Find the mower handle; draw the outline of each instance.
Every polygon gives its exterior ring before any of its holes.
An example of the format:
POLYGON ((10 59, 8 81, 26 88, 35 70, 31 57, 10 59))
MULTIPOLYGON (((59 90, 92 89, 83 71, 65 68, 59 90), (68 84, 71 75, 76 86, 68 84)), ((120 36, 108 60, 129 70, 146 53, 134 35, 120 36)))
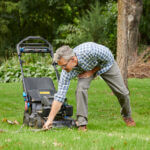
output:
POLYGON ((17 45, 17 50, 18 56, 21 56, 21 53, 50 53, 52 58, 53 58, 53 49, 51 44, 46 40, 42 37, 38 36, 29 36, 20 41, 17 45), (39 43, 30 42, 30 43, 26 41, 30 41, 28 40, 41 40, 41 42, 39 43))
MULTIPOLYGON (((18 43, 16 47, 17 47, 17 51, 20 63, 21 71, 21 73, 23 77, 23 84, 24 82, 24 75, 22 65, 21 54, 24 53, 50 53, 50 54, 53 60, 54 55, 53 54, 53 48, 51 44, 46 40, 42 37, 38 36, 29 36, 25 38, 18 43), (32 42, 29 43, 29 40, 41 40, 41 42, 40 43, 36 43, 32 42)), ((59 81, 59 74, 55 63, 52 64, 56 73, 57 80, 59 81)), ((26 88, 25 91, 26 93, 26 88)))

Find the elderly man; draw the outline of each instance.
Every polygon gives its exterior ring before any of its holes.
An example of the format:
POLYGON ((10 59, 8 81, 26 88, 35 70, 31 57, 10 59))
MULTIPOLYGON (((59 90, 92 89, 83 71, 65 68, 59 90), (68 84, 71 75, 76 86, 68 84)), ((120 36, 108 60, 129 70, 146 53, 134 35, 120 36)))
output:
POLYGON ((121 114, 127 126, 135 126, 135 123, 131 116, 130 100, 129 96, 129 92, 125 85, 123 80, 118 66, 114 59, 114 58, 110 50, 106 47, 102 45, 97 44, 93 42, 88 42, 81 44, 73 49, 73 50, 68 46, 63 46, 59 48, 56 52, 54 56, 54 61, 58 63, 58 65, 62 67, 62 70, 60 79, 58 87, 58 91, 54 96, 54 100, 52 106, 52 108, 47 121, 44 125, 43 128, 48 129, 52 126, 53 121, 57 113, 60 109, 65 99, 66 94, 68 90, 71 78, 78 77, 78 83, 76 92, 77 114, 77 125, 79 130, 86 130, 86 126, 88 122, 88 96, 87 91, 89 87, 91 82, 94 78, 96 75, 100 75, 112 90, 115 95, 116 95, 121 106, 121 114))

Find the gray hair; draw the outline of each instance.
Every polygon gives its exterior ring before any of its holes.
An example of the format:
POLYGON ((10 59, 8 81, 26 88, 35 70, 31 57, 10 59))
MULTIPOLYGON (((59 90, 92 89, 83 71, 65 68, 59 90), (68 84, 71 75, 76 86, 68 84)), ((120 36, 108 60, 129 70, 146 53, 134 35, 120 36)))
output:
POLYGON ((54 53, 54 57, 53 61, 57 63, 60 59, 62 57, 66 60, 68 60, 72 57, 76 55, 73 53, 73 51, 69 46, 65 45, 57 49, 55 55, 54 53))

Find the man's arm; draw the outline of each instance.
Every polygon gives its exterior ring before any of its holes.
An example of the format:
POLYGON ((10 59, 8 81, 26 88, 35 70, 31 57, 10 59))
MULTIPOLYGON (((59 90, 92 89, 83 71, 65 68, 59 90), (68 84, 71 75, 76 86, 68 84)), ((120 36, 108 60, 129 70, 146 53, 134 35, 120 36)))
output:
POLYGON ((82 78, 86 78, 90 77, 95 73, 100 70, 100 67, 96 66, 94 69, 84 72, 78 75, 80 76, 77 77, 82 78))
POLYGON ((43 128, 46 129, 48 129, 53 126, 52 125, 54 119, 56 115, 60 109, 65 99, 65 96, 69 87, 70 81, 72 78, 78 75, 78 72, 72 71, 68 73, 66 71, 62 70, 61 76, 59 82, 58 88, 58 92, 54 95, 54 99, 50 113, 48 117, 48 119, 44 125, 43 128))
POLYGON ((62 102, 61 102, 54 100, 52 104, 52 107, 50 113, 48 117, 48 119, 44 125, 43 127, 44 129, 48 129, 52 127, 52 124, 54 119, 56 115, 59 111, 62 105, 62 102))

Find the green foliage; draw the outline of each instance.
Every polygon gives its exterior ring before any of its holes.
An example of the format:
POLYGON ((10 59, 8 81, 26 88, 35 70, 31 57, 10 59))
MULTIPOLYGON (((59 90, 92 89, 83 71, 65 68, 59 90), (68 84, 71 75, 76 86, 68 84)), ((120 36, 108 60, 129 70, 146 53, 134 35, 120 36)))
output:
MULTIPOLYGON (((51 77, 52 79, 56 79, 56 76, 55 71, 52 65, 51 66, 51 61, 50 57, 46 56, 44 58, 44 56, 42 57, 38 55, 33 55, 30 54, 23 56, 22 60, 24 60, 23 66, 24 74, 25 77, 51 77)), ((1 65, 0 68, 0 83, 5 82, 3 83, 10 82, 17 82, 21 81, 22 77, 21 75, 21 71, 19 63, 18 57, 14 56, 11 60, 8 60, 1 65)), ((60 67, 59 70, 60 72, 60 67)))
MULTIPOLYGON (((18 42, 27 36, 32 35, 39 35, 51 42, 54 48, 58 48, 60 46, 64 44, 68 44, 73 47, 83 42, 88 41, 94 41, 105 45, 110 48, 115 55, 116 47, 116 35, 117 5, 117 0, 103 0, 99 1, 95 0, 58 0, 19 0, 1 0, 0 5, 0 55, 7 58, 12 55, 15 51, 15 47, 18 42)), ((149 44, 150 38, 149 34, 150 29, 149 28, 150 12, 149 8, 150 6, 150 2, 146 0, 143 0, 143 13, 140 26, 141 44, 149 44)))
POLYGON ((149 16, 150 12, 150 1, 146 0, 143 0, 143 13, 141 18, 140 27, 140 33, 141 37, 140 42, 143 44, 150 44, 150 24, 149 26, 150 18, 150 14, 149 16))
POLYGON ((82 33, 80 38, 79 41, 92 41, 103 44, 107 46, 112 49, 114 53, 115 52, 116 44, 116 31, 117 25, 116 27, 117 14, 117 10, 116 3, 115 3, 111 1, 105 6, 101 8, 99 3, 97 3, 93 6, 91 6, 91 11, 87 11, 87 14, 81 18, 80 25, 80 26, 82 33))
MULTIPOLYGON (((66 45, 74 46, 78 43, 77 42, 78 37, 76 37, 77 33, 79 37, 81 32, 80 30, 77 26, 72 24, 67 24, 69 25, 60 25, 57 31, 58 36, 54 41, 54 42, 57 46, 66 45)), ((78 19, 77 23, 79 21, 78 19)))
POLYGON ((105 45, 110 48, 113 52, 115 55, 116 49, 117 29, 116 20, 117 22, 117 9, 116 2, 111 1, 109 2, 108 2, 106 6, 101 6, 98 2, 94 5, 91 5, 90 10, 87 10, 86 13, 84 13, 83 17, 80 17, 78 21, 78 25, 63 25, 59 27, 57 32, 59 35, 60 39, 56 39, 56 44, 60 44, 60 45, 64 44, 68 44, 72 46, 74 46, 87 41, 92 41, 105 45))
MULTIPOLYGON (((0 54, 1 56, 5 56, 7 58, 12 55, 15 51, 15 47, 18 42, 27 36, 32 35, 39 35, 43 37, 53 44, 52 45, 56 48, 59 47, 61 43, 64 43, 60 41, 61 37, 58 34, 59 29, 63 28, 65 24, 66 25, 71 24, 75 27, 79 22, 79 21, 78 17, 83 15, 86 10, 90 10, 90 5, 95 3, 97 1, 95 0, 71 0, 73 1, 67 0, 31 0, 19 0, 21 1, 15 0, 1 0, 0 3, 0 14, 1 12, 0 19, 0 54)), ((71 38, 71 37, 68 32, 68 35, 67 33, 68 38, 65 42, 66 43, 73 44, 71 38)), ((101 3, 103 6, 109 0, 102 0, 101 3)))
MULTIPOLYGON (((67 0, 31 0, 19 0, 21 1, 15 0, 1 0, 0 3, 0 27, 1 25, 0 32, 0 55, 8 57, 14 52, 15 46, 19 41, 27 36, 32 35, 39 35, 45 38, 53 44, 53 39, 56 39, 57 33, 56 35, 57 28, 61 25, 71 23, 76 23, 77 21, 77 17, 82 14, 84 10, 88 9, 90 5, 90 3, 92 3, 96 0, 91 0, 87 3, 86 4, 86 0, 79 0, 76 2, 75 0, 71 1, 67 0)), ((56 44, 54 47, 58 47, 56 44)))
POLYGON ((12 52, 13 51, 12 47, 15 47, 16 43, 16 39, 17 41, 19 37, 18 33, 19 27, 19 17, 18 4, 17 2, 12 0, 11 1, 7 1, 1 0, 3 1, 0 1, 0 33, 0 55, 3 56, 9 56, 12 52))

